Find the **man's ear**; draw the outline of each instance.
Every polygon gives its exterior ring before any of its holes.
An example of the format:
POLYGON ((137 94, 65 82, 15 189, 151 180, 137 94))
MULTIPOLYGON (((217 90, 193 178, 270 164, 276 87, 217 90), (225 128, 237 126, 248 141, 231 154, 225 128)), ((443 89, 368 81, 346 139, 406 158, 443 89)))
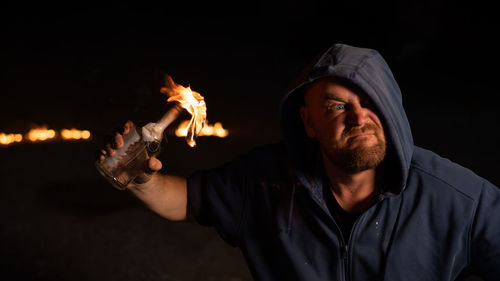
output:
POLYGON ((315 135, 315 131, 311 123, 310 113, 306 107, 305 106, 301 106, 300 109, 300 113, 306 133, 309 138, 314 138, 316 134, 315 135))

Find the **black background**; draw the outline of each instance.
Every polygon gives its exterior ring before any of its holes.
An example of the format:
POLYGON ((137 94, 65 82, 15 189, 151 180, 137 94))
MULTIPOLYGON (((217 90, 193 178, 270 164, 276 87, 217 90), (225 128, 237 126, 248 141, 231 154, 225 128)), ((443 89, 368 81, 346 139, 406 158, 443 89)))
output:
POLYGON ((213 229, 188 224, 167 222, 148 211, 127 193, 118 192, 104 182, 93 166, 94 152, 102 146, 103 138, 129 118, 140 125, 158 119, 168 106, 159 91, 164 73, 169 73, 179 83, 190 86, 204 96, 207 103, 209 123, 222 122, 231 135, 224 139, 200 137, 196 149, 188 148, 183 140, 170 135, 160 157, 164 164, 163 171, 186 176, 198 168, 214 167, 255 146, 281 139, 277 106, 288 84, 314 56, 336 42, 377 49, 387 61, 399 83, 416 143, 473 170, 495 184, 500 185, 498 123, 500 119, 496 99, 499 27, 494 8, 478 1, 461 5, 442 1, 375 2, 338 1, 192 2, 174 2, 137 6, 114 1, 104 5, 25 4, 9 5, 1 10, 0 132, 26 132, 33 126, 45 124, 54 129, 71 128, 89 129, 94 135, 90 141, 69 142, 23 143, 0 148, 2 228, 0 232, 1 263, 0 276, 9 276, 9 280, 250 280, 249 274, 238 251, 223 244, 213 229))

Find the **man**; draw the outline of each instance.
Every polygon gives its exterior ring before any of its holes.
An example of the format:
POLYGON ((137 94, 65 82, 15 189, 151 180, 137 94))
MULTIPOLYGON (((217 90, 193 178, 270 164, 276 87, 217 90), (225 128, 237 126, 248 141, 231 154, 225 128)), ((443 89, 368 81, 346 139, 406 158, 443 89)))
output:
MULTIPOLYGON (((488 280, 498 280, 500 276, 500 190, 474 173, 427 150, 414 146, 409 124, 403 108, 400 90, 387 64, 377 51, 340 44, 335 44, 310 65, 282 102, 281 113, 284 136, 283 142, 260 147, 217 169, 196 172, 186 179, 154 172, 161 169, 161 163, 153 157, 149 162, 149 171, 128 188, 155 212, 171 220, 195 219, 199 224, 214 226, 225 241, 241 249, 255 280, 460 280, 473 272, 488 280)), ((121 135, 117 135, 113 147, 121 147, 121 135)), ((100 157, 113 152, 112 145, 100 157)), ((127 122, 124 134, 131 126, 127 122)))

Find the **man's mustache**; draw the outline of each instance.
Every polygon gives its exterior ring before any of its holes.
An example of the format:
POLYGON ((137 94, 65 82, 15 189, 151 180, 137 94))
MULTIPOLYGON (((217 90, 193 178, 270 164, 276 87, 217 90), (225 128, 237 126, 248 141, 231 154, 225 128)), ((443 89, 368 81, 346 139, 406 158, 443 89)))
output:
POLYGON ((362 127, 358 127, 358 126, 346 128, 342 134, 343 137, 350 137, 355 136, 360 134, 369 133, 375 133, 377 132, 377 128, 375 125, 371 124, 367 124, 362 127))

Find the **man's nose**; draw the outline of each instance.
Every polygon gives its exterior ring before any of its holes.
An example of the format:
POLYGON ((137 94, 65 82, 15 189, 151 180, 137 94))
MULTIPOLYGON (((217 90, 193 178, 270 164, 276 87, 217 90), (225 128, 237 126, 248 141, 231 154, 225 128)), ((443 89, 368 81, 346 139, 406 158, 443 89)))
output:
POLYGON ((366 120, 366 110, 360 106, 359 105, 356 105, 352 106, 348 113, 347 118, 347 124, 351 126, 359 126, 364 124, 366 120))

